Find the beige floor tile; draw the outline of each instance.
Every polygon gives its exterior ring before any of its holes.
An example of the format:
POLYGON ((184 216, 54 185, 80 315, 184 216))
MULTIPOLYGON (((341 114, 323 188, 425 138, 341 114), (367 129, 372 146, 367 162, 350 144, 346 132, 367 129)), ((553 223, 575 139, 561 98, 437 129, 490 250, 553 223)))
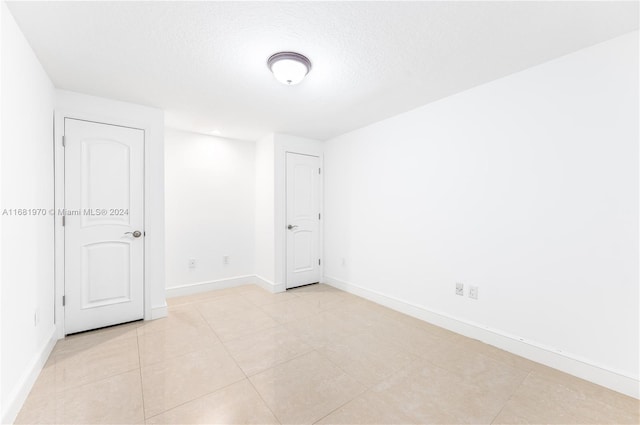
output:
POLYGON ((307 292, 301 293, 299 297, 313 304, 320 311, 322 311, 334 309, 349 305, 355 302, 353 297, 337 291, 330 291, 326 292, 317 292, 319 293, 307 292))
POLYGON ((57 416, 57 412, 58 400, 56 386, 55 366, 48 365, 43 368, 30 393, 20 411, 15 421, 16 424, 40 424, 55 423, 57 416))
POLYGON ((257 307, 252 304, 240 293, 217 298, 213 298, 205 301, 205 302, 195 304, 196 308, 209 323, 223 319, 229 316, 243 314, 257 309, 257 307))
POLYGON ((175 357, 196 351, 208 348, 220 343, 219 339, 212 330, 202 327, 203 328, 192 329, 188 328, 182 329, 171 329, 164 331, 148 332, 143 334, 138 337, 138 343, 140 355, 140 362, 143 367, 175 357))
POLYGON ((278 422, 264 402, 257 393, 248 380, 243 380, 170 410, 154 417, 147 419, 147 424, 278 424, 278 422))
POLYGON ((458 375, 424 361, 420 360, 413 365, 385 380, 373 387, 372 392, 389 404, 395 406, 414 421, 421 424, 458 423, 489 424, 494 419, 508 398, 503 394, 497 394, 458 375))
POLYGON ((135 369, 140 368, 137 337, 133 336, 124 339, 102 340, 91 347, 87 346, 81 350, 56 352, 53 366, 55 370, 55 382, 57 391, 62 391, 135 369))
POLYGON ((57 397, 52 397, 46 399, 40 400, 36 403, 28 399, 26 401, 14 422, 16 424, 56 424, 58 399, 57 397))
POLYGON ((328 360, 316 352, 311 352, 302 356, 253 376, 249 378, 262 397, 281 423, 286 424, 301 424, 312 423, 320 419, 361 393, 365 388, 328 360))
POLYGON ((522 425, 526 424, 535 425, 541 424, 556 425, 568 425, 573 424, 578 425, 583 423, 577 418, 572 416, 567 412, 560 409, 553 409, 546 412, 535 412, 528 411, 515 404, 507 404, 491 424, 500 425, 522 425))
POLYGON ((640 401, 634 399, 552 369, 541 367, 542 372, 534 370, 512 397, 496 419, 495 423, 514 423, 518 421, 524 423, 550 423, 639 424, 640 401))
POLYGON ((301 297, 296 297, 276 303, 264 305, 260 307, 263 311, 269 315, 274 319, 281 323, 285 323, 297 320, 319 313, 320 309, 312 303, 301 297))
POLYGON ((176 357, 142 368, 142 372, 145 416, 149 417, 158 414, 245 378, 244 374, 220 343, 210 348, 190 353, 176 357))
POLYGON ((402 323, 424 330, 432 335, 442 339, 448 339, 465 340, 469 339, 461 335, 422 320, 399 312, 388 308, 386 308, 381 312, 385 316, 391 318, 391 323, 402 323))
POLYGON ((320 313, 335 326, 339 327, 346 333, 351 335, 370 331, 378 322, 375 318, 376 314, 365 309, 361 311, 358 307, 355 311, 350 308, 339 308, 325 311, 326 312, 320 313))
POLYGON ((502 394, 508 398, 525 379, 529 371, 517 368, 488 356, 468 344, 452 344, 447 346, 445 342, 440 348, 429 353, 425 358, 432 363, 467 379, 491 389, 491 391, 502 394))
POLYGON ((415 361, 417 357, 395 344, 386 344, 379 338, 369 333, 363 333, 346 337, 326 345, 317 350, 322 354, 338 365, 341 369, 367 387, 375 384, 385 378, 415 361))
POLYGON ((498 424, 532 424, 536 423, 557 424, 580 424, 585 422, 571 412, 574 408, 570 405, 577 400, 577 394, 566 387, 542 380, 538 378, 529 376, 506 404, 493 423, 498 424))
POLYGON ((390 313, 394 311, 384 306, 363 298, 358 297, 353 305, 354 308, 359 309, 363 311, 368 311, 374 313, 378 315, 377 319, 383 319, 383 317, 389 316, 390 313))
POLYGON ((459 349, 465 351, 473 351, 494 359, 508 365, 528 372, 534 368, 535 363, 525 358, 512 354, 508 352, 484 343, 478 340, 468 338, 464 338, 459 341, 459 349))
POLYGON ((338 317, 332 312, 323 312, 319 314, 306 317, 284 324, 285 327, 296 334, 303 342, 315 348, 319 348, 329 343, 357 333, 367 329, 367 325, 360 325, 355 321, 346 321, 338 317))
POLYGON ((297 298, 297 295, 291 291, 286 291, 278 293, 271 293, 265 290, 259 288, 256 290, 248 291, 243 293, 242 296, 248 301, 254 305, 259 306, 276 303, 282 301, 292 298, 297 298))
POLYGON ((240 313, 221 317, 215 319, 211 318, 207 320, 209 324, 221 341, 227 341, 247 336, 259 331, 263 331, 280 325, 279 323, 271 317, 256 307, 240 313))
POLYGON ((167 317, 145 322, 136 329, 139 336, 150 332, 163 331, 170 331, 183 332, 196 331, 202 328, 210 327, 203 317, 193 305, 184 305, 173 308, 169 308, 167 317))
POLYGON ((57 415, 58 423, 65 424, 144 424, 141 383, 139 369, 122 374, 118 375, 80 387, 74 388, 59 395, 59 402, 57 415))
POLYGON ((312 293, 325 293, 329 292, 336 293, 345 293, 345 292, 326 284, 320 283, 319 284, 315 284, 302 286, 288 290, 288 292, 292 292, 298 295, 312 293))
POLYGON ((340 425, 363 424, 373 424, 377 425, 381 424, 392 425, 411 424, 415 422, 400 409, 393 405, 388 403, 374 392, 369 391, 354 399, 317 422, 317 424, 329 425, 332 424, 340 425))
POLYGON ((426 356, 433 351, 452 344, 447 341, 421 328, 415 327, 400 321, 390 319, 388 320, 381 320, 369 328, 367 332, 378 337, 383 342, 389 345, 395 345, 415 355, 422 356, 426 356))
POLYGON ((76 334, 65 337, 64 339, 58 340, 52 353, 54 357, 59 354, 63 354, 69 352, 75 353, 105 343, 135 337, 137 334, 137 329, 145 322, 139 321, 120 325, 76 334))
POLYGON ((145 413, 149 423, 278 423, 311 423, 317 421, 326 424, 387 423, 391 424, 464 423, 639 423, 639 401, 631 398, 359 298, 326 285, 313 285, 273 295, 254 284, 170 300, 169 317, 149 322, 138 322, 75 335, 58 342, 19 414, 16 423, 142 423, 145 413))
POLYGON ((385 308, 385 309, 381 311, 383 315, 391 319, 395 322, 399 322, 416 327, 424 328, 426 324, 425 322, 412 316, 405 314, 389 308, 385 308))
POLYGON ((312 348, 304 343, 291 332, 281 326, 261 331, 242 338, 227 342, 225 344, 229 352, 246 374, 250 376, 263 371, 269 368, 299 356, 312 350, 312 348))
POLYGON ((456 342, 461 340, 465 340, 470 339, 460 334, 453 332, 441 327, 425 322, 423 322, 417 326, 425 330, 435 336, 437 336, 443 339, 447 339, 453 341, 451 342, 456 342))
POLYGON ((341 308, 328 310, 327 312, 337 319, 345 324, 345 326, 350 326, 359 330, 379 324, 383 317, 381 311, 382 307, 376 306, 372 303, 363 300, 350 303, 341 308))
POLYGON ((58 392, 56 374, 55 361, 50 360, 45 364, 31 390, 29 395, 29 399, 37 399, 48 398, 57 392, 58 392))
POLYGON ((631 397, 616 392, 595 384, 546 366, 534 363, 533 376, 539 376, 550 381, 563 385, 576 391, 582 394, 585 399, 596 399, 603 403, 610 405, 622 411, 632 411, 637 415, 640 408, 640 401, 631 397))

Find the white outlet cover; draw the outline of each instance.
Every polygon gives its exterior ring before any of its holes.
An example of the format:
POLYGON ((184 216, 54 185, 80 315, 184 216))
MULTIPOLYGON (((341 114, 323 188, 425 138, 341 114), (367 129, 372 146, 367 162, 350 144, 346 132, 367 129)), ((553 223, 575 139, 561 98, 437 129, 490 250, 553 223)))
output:
POLYGON ((470 286, 469 295, 470 298, 478 300, 478 287, 476 286, 470 286))
POLYGON ((464 284, 462 283, 456 283, 456 295, 462 296, 463 294, 464 288, 464 284))

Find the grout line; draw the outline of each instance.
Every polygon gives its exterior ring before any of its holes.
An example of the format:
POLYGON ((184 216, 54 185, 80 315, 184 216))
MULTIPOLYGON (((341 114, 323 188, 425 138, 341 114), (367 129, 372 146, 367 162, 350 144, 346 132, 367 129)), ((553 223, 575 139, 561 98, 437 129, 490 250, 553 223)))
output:
POLYGON ((353 401, 357 398, 371 391, 370 390, 369 388, 364 391, 351 398, 345 402, 329 412, 325 415, 319 418, 313 422, 314 425, 318 423, 324 419, 340 409, 353 401))
POLYGON ((209 328, 214 334, 223 348, 226 354, 229 356, 236 366, 242 373, 245 377, 245 379, 248 379, 248 377, 244 370, 242 369, 236 360, 229 351, 227 346, 226 345, 215 331, 211 325, 200 311, 196 309, 198 313, 202 318, 205 322, 209 328))
POLYGON ((247 380, 254 390, 258 396, 262 401, 267 408, 272 414, 273 416, 279 424, 283 424, 281 420, 275 413, 269 405, 265 400, 262 395, 255 386, 251 379, 247 378, 247 380))
POLYGON ((235 337, 231 339, 225 340, 220 339, 219 335, 216 334, 220 342, 220 343, 225 344, 229 342, 234 342, 243 339, 255 336, 255 335, 280 327, 284 326, 279 323, 273 326, 269 326, 262 329, 257 330, 245 335, 239 337, 235 337))
POLYGON ((527 378, 531 375, 532 371, 529 371, 529 372, 522 380, 518 386, 517 386, 498 412, 494 417, 491 422, 491 424, 494 424, 495 420, 497 419, 511 399, 512 399, 515 394, 523 385, 527 378))
POLYGON ((136 338, 138 354, 139 368, 140 383, 141 389, 142 407, 143 419, 146 425, 146 416, 145 403, 144 386, 142 372, 141 350, 140 349, 140 337, 138 333, 136 328, 136 338))
POLYGON ((173 410, 192 402, 209 396, 219 391, 226 389, 247 379, 248 378, 242 378, 242 379, 232 382, 228 384, 215 390, 202 395, 196 397, 190 400, 185 401, 177 405, 148 417, 145 418, 145 421, 166 413, 173 410))
MULTIPOLYGON (((321 352, 319 351, 324 348, 327 345, 314 349, 320 356, 339 369, 343 373, 349 377, 353 379, 365 388, 365 391, 367 391, 374 386, 378 384, 377 383, 369 385, 361 381, 357 378, 353 376, 349 373, 339 364, 335 362, 321 352)), ((358 335, 357 333, 346 338, 350 339, 354 336, 358 335)))
POLYGON ((140 367, 136 367, 134 368, 130 368, 126 370, 115 373, 85 382, 78 385, 75 385, 57 390, 58 386, 56 383, 56 394, 62 394, 66 392, 84 387, 88 385, 95 384, 114 377, 134 371, 137 369, 140 369, 140 367))
MULTIPOLYGON (((234 362, 238 368, 244 374, 244 378, 235 381, 214 390, 191 399, 158 413, 148 417, 147 418, 145 414, 145 424, 146 420, 165 413, 172 410, 191 402, 210 395, 216 392, 229 387, 246 379, 248 379, 244 372, 235 361, 226 348, 215 331, 213 330, 208 322, 197 308, 194 309, 200 317, 201 317, 218 340, 219 345, 223 346, 223 348, 227 354, 234 362)), ((203 349, 195 350, 176 356, 171 357, 168 359, 173 359, 193 353, 199 351, 207 350, 208 348, 203 349)), ((152 363, 157 364, 162 362, 152 363)))
POLYGON ((310 349, 302 353, 298 354, 291 358, 275 364, 265 369, 247 376, 248 380, 267 371, 283 365, 304 356, 314 351, 316 351, 314 348, 309 346, 310 349))
POLYGON ((211 324, 204 317, 200 311, 198 312, 203 318, 211 330, 216 336, 219 339, 220 343, 227 354, 232 360, 238 369, 244 374, 245 378, 252 387, 256 393, 260 398, 269 411, 270 411, 275 419, 281 424, 281 421, 276 415, 257 389, 246 373, 240 366, 236 360, 233 356, 229 351, 225 343, 221 340, 219 336, 211 326, 211 324))

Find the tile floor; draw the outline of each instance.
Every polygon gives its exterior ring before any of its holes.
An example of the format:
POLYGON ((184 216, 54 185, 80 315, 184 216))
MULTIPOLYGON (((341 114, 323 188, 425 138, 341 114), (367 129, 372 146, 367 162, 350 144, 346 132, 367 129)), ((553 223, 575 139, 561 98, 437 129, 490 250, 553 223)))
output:
POLYGON ((171 423, 254 424, 406 424, 625 423, 639 424, 638 401, 393 311, 325 285, 315 285, 273 295, 253 285, 170 299, 169 317, 151 322, 139 322, 72 336, 59 341, 17 419, 17 423, 74 423, 167 424, 171 423))

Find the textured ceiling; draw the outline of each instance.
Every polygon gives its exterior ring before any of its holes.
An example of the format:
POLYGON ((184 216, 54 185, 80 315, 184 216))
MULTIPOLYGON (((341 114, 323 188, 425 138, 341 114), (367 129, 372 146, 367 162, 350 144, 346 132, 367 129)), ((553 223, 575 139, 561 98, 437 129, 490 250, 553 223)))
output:
POLYGON ((79 2, 8 2, 9 8, 57 87, 161 108, 165 110, 167 125, 200 133, 218 129, 223 137, 256 139, 268 132, 277 131, 323 140, 438 99, 614 37, 638 28, 638 2, 540 2, 79 2), (264 62, 274 51, 291 50, 306 54, 313 63, 313 71, 298 86, 283 86, 272 77, 264 62))

